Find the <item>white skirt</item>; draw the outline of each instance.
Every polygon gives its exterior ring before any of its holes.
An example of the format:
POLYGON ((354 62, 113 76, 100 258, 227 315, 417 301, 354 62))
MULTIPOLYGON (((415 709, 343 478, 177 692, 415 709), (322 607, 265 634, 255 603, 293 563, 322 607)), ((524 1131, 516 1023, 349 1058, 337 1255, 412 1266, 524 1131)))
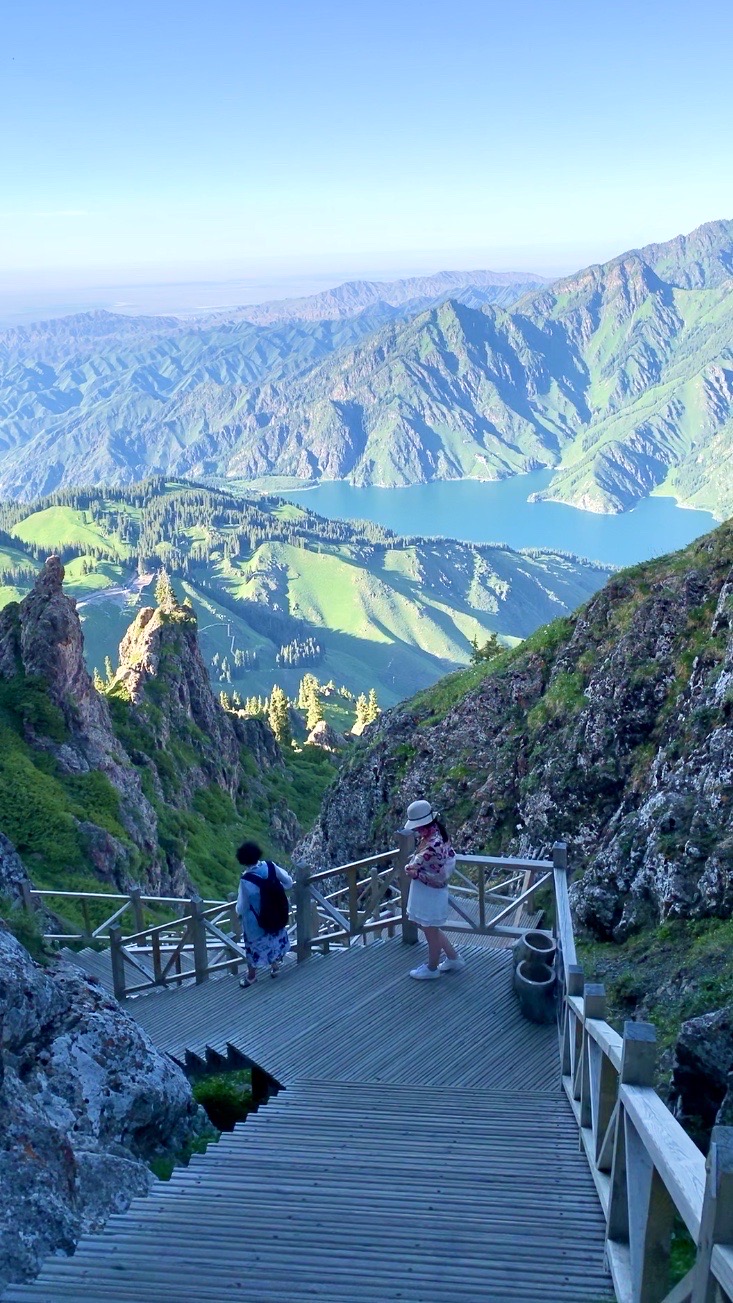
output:
POLYGON ((449 892, 447 886, 438 888, 429 886, 417 879, 413 879, 410 886, 407 907, 407 911, 409 919, 421 926, 440 927, 447 921, 449 909, 449 892))

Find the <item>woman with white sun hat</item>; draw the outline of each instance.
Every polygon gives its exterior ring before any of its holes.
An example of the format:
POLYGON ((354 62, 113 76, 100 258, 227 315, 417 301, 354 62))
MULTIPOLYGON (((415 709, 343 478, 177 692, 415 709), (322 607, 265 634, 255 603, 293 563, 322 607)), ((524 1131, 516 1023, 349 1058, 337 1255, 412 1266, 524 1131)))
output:
POLYGON ((408 917, 424 931, 428 947, 428 960, 409 972, 415 980, 433 980, 448 972, 457 971, 465 967, 465 962, 442 930, 448 916, 449 906, 448 880, 455 866, 455 855, 445 827, 429 801, 417 799, 408 806, 405 832, 415 832, 418 845, 404 869, 411 880, 407 906, 408 917))

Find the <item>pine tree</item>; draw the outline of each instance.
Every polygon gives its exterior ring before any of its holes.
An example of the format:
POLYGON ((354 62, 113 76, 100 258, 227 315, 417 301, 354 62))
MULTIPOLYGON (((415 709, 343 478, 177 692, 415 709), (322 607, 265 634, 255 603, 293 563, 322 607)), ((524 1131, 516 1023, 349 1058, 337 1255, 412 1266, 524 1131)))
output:
POLYGON ((372 687, 370 690, 367 704, 366 719, 367 724, 371 723, 381 714, 377 699, 376 690, 372 687))
POLYGON ((306 705, 306 727, 309 733, 324 717, 324 713, 320 697, 315 687, 311 686, 306 705))
POLYGON ((111 686, 114 679, 114 673, 111 660, 109 656, 105 656, 105 665, 106 685, 107 689, 111 686))
POLYGON ((276 684, 271 693, 268 712, 268 720, 271 728, 280 746, 289 746, 292 739, 287 698, 283 690, 276 684))
POLYGON ((231 705, 229 697, 227 693, 222 690, 219 695, 219 701, 221 708, 227 711, 231 709, 231 705))
POLYGON ((355 718, 355 726, 362 728, 368 723, 367 717, 369 707, 367 698, 363 693, 358 696, 356 701, 355 718))
POLYGON ((95 665, 93 672, 93 686, 98 693, 105 693, 105 683, 96 666, 95 665))
POLYGON ((477 664, 483 661, 489 661, 501 653, 503 649, 495 633, 491 633, 486 642, 480 647, 476 636, 472 639, 471 644, 472 650, 470 659, 472 664, 477 664))
POLYGON ((165 610, 169 609, 176 603, 176 599, 168 572, 165 568, 161 568, 158 573, 155 585, 155 599, 157 606, 165 610))

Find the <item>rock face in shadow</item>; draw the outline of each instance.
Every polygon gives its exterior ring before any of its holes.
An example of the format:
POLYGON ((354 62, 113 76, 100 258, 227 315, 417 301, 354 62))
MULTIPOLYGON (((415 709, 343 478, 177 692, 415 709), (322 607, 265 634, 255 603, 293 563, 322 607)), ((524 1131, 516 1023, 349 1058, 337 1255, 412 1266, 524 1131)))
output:
POLYGON ((13 902, 18 902, 21 897, 20 888, 22 883, 27 876, 26 871, 20 858, 12 844, 4 834, 0 831, 0 895, 13 902))
POLYGON ((714 1124, 733 1125, 733 1005, 688 1020, 683 1023, 676 1043, 672 1077, 672 1100, 676 1114, 686 1127, 707 1136, 714 1124))
POLYGON ((182 1149, 188 1142, 210 1130, 206 1117, 193 1099, 187 1078, 171 1059, 157 1051, 136 1022, 77 968, 60 961, 45 969, 36 964, 1 922, 0 925, 0 1286, 34 1276, 48 1252, 71 1252, 82 1231, 100 1227, 111 1213, 124 1211, 134 1196, 147 1193, 154 1180, 147 1164, 152 1157, 182 1149))
POLYGON ((298 854, 326 866, 390 847, 410 800, 427 797, 442 811, 460 851, 546 854, 556 839, 568 840, 575 877, 572 894, 576 920, 600 937, 620 939, 642 926, 668 918, 729 917, 733 909, 733 525, 730 521, 682 552, 620 574, 573 616, 541 630, 515 651, 451 677, 380 717, 354 748, 337 783, 326 796, 319 824, 298 854))

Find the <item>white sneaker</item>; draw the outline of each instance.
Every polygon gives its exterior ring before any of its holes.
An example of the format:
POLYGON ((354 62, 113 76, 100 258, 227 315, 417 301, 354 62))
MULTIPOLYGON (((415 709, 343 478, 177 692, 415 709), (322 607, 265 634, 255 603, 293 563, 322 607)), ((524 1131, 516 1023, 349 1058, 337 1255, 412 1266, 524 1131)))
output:
POLYGON ((409 972, 410 977, 419 980, 431 980, 439 978, 441 974, 439 968, 434 969, 430 969, 427 963, 424 963, 409 972))
POLYGON ((459 954, 454 958, 445 957, 439 964, 439 969, 441 973, 460 971, 466 967, 466 960, 459 954))

